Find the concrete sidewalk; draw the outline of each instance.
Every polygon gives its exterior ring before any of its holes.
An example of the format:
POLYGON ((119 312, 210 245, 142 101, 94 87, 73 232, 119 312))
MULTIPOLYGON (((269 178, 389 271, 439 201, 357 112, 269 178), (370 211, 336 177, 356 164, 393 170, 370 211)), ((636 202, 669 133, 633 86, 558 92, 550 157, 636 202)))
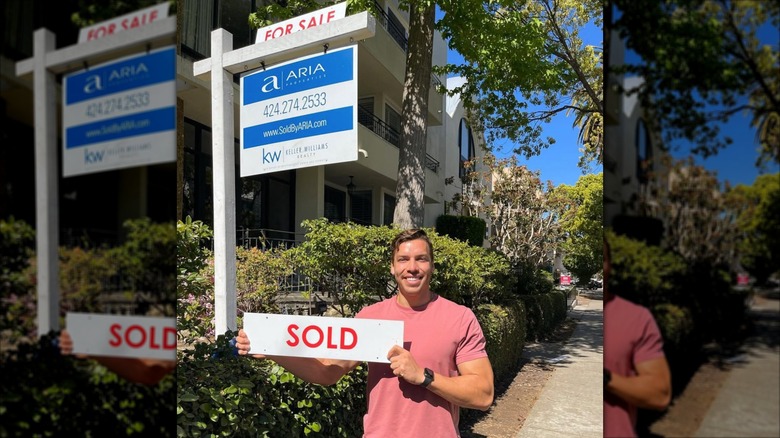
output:
POLYGON ((603 302, 600 293, 596 295, 579 296, 575 306, 568 315, 579 322, 570 338, 564 345, 556 344, 534 344, 527 346, 523 356, 534 361, 544 360, 555 368, 519 433, 518 438, 555 437, 582 437, 603 438, 603 302))
POLYGON ((780 437, 780 347, 778 343, 780 336, 780 300, 761 300, 757 299, 750 310, 758 332, 745 343, 743 353, 732 359, 733 367, 699 427, 696 437, 780 437))

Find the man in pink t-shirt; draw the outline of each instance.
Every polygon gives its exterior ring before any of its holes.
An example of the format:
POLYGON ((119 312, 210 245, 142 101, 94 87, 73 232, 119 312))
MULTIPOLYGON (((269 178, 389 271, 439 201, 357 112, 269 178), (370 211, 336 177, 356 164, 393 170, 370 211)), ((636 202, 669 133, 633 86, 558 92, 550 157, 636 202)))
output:
MULTIPOLYGON (((432 244, 423 230, 407 230, 399 234, 392 243, 391 273, 398 285, 398 293, 393 297, 362 309, 355 317, 404 321, 404 346, 394 346, 388 353, 389 363, 370 363, 367 382, 368 410, 364 418, 364 437, 380 437, 397 436, 426 438, 458 437, 459 407, 486 410, 491 406, 494 394, 493 371, 485 350, 485 337, 472 311, 432 292, 429 287, 434 266, 432 244)), ((360 362, 352 361, 275 356, 272 359, 303 380, 323 385, 335 384, 340 378, 355 368, 360 362)), ((241 329, 235 341, 240 354, 246 355, 250 348, 249 339, 241 329)))
POLYGON ((605 239, 603 288, 604 295, 604 437, 636 437, 637 408, 664 410, 671 400, 671 384, 669 367, 663 351, 663 343, 660 331, 650 311, 646 308, 609 293, 607 286, 610 268, 610 248, 605 239))

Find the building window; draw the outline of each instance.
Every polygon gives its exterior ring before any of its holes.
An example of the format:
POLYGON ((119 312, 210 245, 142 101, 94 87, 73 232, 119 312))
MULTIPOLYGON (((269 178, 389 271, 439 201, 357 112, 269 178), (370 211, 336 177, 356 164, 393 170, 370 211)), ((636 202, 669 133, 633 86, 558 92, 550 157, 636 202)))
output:
POLYGON ((637 123, 635 134, 635 142, 637 150, 637 177, 640 183, 646 183, 648 179, 649 174, 652 169, 652 144, 651 144, 649 132, 643 120, 639 119, 637 123))
POLYGON ((363 225, 372 225, 372 192, 369 190, 363 190, 361 191, 355 191, 350 197, 350 221, 363 225))
POLYGON ((393 223, 394 213, 395 208, 396 204, 396 198, 388 194, 384 194, 383 201, 383 225, 389 225, 393 223))
POLYGON ((401 117, 399 113, 393 109, 390 105, 386 104, 385 107, 385 119, 388 126, 394 130, 396 134, 401 134, 401 117))
POLYGON ((459 134, 459 140, 458 144, 459 152, 459 176, 462 180, 466 175, 466 168, 465 163, 474 159, 475 155, 475 150, 472 130, 465 119, 461 119, 459 134))
POLYGON ((233 50, 255 43, 252 37, 253 32, 247 24, 247 20, 250 13, 256 10, 255 1, 235 0, 188 0, 184 2, 181 36, 182 53, 189 57, 197 60, 209 57, 211 52, 210 43, 211 31, 218 28, 223 28, 233 35, 233 50))
POLYGON ((398 43, 401 48, 405 51, 407 50, 408 39, 406 35, 406 30, 401 22, 392 11, 388 6, 387 16, 388 14, 388 24, 387 28, 388 32, 394 40, 398 43))
POLYGON ((337 223, 346 222, 346 193, 342 191, 326 185, 324 192, 324 214, 325 218, 332 222, 337 223))
MULTIPOLYGON (((294 231, 295 179, 295 171, 284 171, 244 178, 240 177, 239 163, 237 159, 235 173, 236 224, 238 228, 263 228, 287 232, 294 231)), ((185 117, 184 122, 184 144, 183 216, 190 216, 195 220, 201 220, 213 228, 213 205, 212 134, 210 128, 185 117)), ((238 149, 237 141, 233 146, 238 149)))

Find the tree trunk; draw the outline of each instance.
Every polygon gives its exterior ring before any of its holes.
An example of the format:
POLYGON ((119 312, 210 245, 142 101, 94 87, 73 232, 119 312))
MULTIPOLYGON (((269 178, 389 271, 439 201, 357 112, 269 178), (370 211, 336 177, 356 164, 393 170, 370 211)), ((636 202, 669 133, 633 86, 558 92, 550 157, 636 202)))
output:
POLYGON ((403 229, 422 227, 424 219, 425 162, 426 152, 428 97, 431 81, 433 41, 433 31, 435 20, 435 2, 417 2, 410 3, 410 25, 403 95, 398 175, 396 193, 397 199, 393 222, 403 229))

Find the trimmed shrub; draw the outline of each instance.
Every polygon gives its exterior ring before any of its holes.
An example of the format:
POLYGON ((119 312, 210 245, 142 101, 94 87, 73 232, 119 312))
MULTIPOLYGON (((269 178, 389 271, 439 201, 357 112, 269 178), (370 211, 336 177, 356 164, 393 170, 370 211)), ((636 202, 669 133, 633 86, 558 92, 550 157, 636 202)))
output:
MULTIPOLYGON (((390 270, 390 244, 400 230, 389 227, 366 227, 351 223, 333 224, 324 219, 304 221, 303 226, 309 229, 304 242, 292 250, 294 265, 320 285, 321 289, 334 297, 334 305, 339 313, 346 316, 353 315, 363 307, 393 295, 395 291, 395 285, 390 270)), ((506 257, 494 251, 472 246, 460 241, 439 235, 434 230, 426 229, 433 246, 435 267, 431 283, 432 290, 453 301, 473 308, 484 303, 498 303, 506 300, 511 289, 509 265, 506 257)))
POLYGON ((441 235, 445 235, 454 239, 464 241, 473 246, 482 247, 486 230, 486 223, 483 218, 468 216, 440 215, 436 220, 436 231, 441 235))
POLYGON ((694 333, 694 322, 691 313, 689 309, 672 304, 660 304, 652 307, 652 312, 662 334, 664 341, 664 347, 667 353, 682 352, 686 347, 686 343, 689 343, 694 333))
POLYGON ((552 332, 558 324, 566 318, 568 308, 567 303, 567 291, 554 290, 546 294, 534 295, 524 295, 519 297, 524 302, 527 313, 526 322, 526 340, 531 341, 537 341, 542 340, 552 332))
POLYGON ((306 383, 272 362, 237 356, 229 341, 236 333, 229 332, 217 338, 216 343, 196 343, 192 349, 180 353, 177 368, 177 424, 178 436, 225 436, 248 437, 307 436, 313 433, 331 437, 353 437, 362 435, 362 420, 366 407, 365 395, 366 369, 362 366, 345 376, 335 385, 328 387, 306 383))
POLYGON ((481 305, 475 312, 486 339, 486 348, 494 373, 495 381, 501 381, 516 374, 521 359, 526 337, 526 313, 525 306, 520 300, 510 305, 500 306, 491 304, 481 305))

